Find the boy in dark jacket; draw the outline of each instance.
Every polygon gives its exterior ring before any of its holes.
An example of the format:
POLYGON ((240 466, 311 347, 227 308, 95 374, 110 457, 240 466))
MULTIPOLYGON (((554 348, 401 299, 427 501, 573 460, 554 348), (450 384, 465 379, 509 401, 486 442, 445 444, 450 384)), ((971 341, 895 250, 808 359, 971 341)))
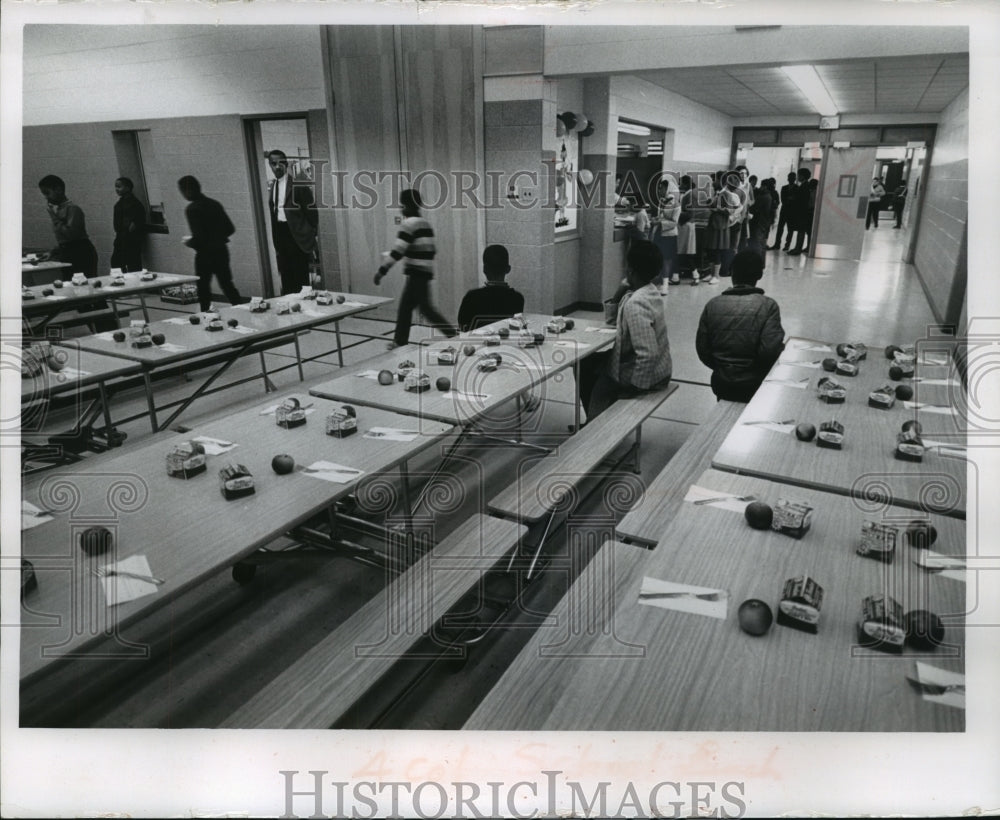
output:
POLYGON ((707 302, 701 316, 696 338, 696 348, 700 360, 712 370, 711 385, 718 400, 749 402, 783 349, 784 334, 778 304, 755 285, 763 274, 763 261, 758 253, 748 249, 737 254, 732 265, 733 286, 707 302))
POLYGON ((458 327, 465 332, 476 330, 499 319, 509 318, 524 311, 524 296, 507 284, 506 277, 510 271, 509 256, 506 246, 495 244, 487 247, 483 254, 483 272, 487 281, 484 287, 468 291, 463 298, 458 315, 458 327))

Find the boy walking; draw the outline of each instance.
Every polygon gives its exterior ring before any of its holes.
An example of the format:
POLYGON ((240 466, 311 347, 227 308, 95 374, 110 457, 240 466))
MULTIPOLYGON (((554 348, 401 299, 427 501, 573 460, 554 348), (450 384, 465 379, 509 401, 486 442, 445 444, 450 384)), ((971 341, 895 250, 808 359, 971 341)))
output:
POLYGON ((385 261, 375 274, 374 283, 378 287, 392 265, 400 259, 405 259, 403 272, 407 279, 399 303, 394 339, 390 346, 396 347, 408 344, 413 310, 417 309, 436 328, 449 337, 457 336, 457 331, 430 302, 429 284, 433 277, 436 250, 433 231, 428 221, 421 216, 422 201, 419 192, 414 189, 406 189, 401 192, 400 199, 403 221, 392 248, 385 256, 385 261))
POLYGON ((764 264, 760 255, 751 249, 736 254, 732 266, 733 286, 709 301, 703 309, 696 337, 696 348, 699 359, 712 370, 711 387, 718 400, 749 402, 783 349, 784 335, 777 303, 756 286, 763 273, 764 264))

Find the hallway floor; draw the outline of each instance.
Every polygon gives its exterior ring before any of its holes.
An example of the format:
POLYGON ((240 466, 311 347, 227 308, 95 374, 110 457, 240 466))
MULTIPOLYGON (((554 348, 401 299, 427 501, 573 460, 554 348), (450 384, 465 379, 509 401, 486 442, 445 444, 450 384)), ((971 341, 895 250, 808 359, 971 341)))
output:
MULTIPOLYGON (((238 586, 226 570, 129 631, 128 638, 150 641, 152 656, 138 667, 134 660, 117 668, 102 661, 77 661, 35 692, 21 705, 56 704, 33 713, 27 724, 75 727, 212 727, 342 621, 387 581, 384 572, 334 555, 309 552, 290 560, 262 565, 250 585, 238 586), (184 636, 157 642, 156 635, 185 623, 184 636), (75 699, 46 697, 74 686, 75 699)), ((779 303, 786 333, 832 341, 862 341, 875 346, 911 342, 923 336, 934 321, 914 269, 898 261, 906 232, 885 224, 867 234, 861 262, 815 260, 771 250, 761 287, 779 303)), ((593 494, 570 525, 554 533, 547 551, 553 562, 526 590, 506 617, 505 628, 494 630, 470 647, 465 662, 402 663, 344 725, 386 728, 458 729, 571 582, 558 560, 588 538, 614 533, 599 493, 593 494)), ((643 430, 643 478, 648 481, 660 471, 715 401, 708 386, 709 373, 695 357, 694 338, 702 305, 728 285, 725 279, 718 286, 680 284, 668 290, 668 329, 678 389, 643 430)), ((481 483, 468 468, 458 474, 467 487, 466 501, 450 513, 442 528, 446 533, 506 484, 520 454, 510 448, 493 449, 481 483)), ((354 364, 383 351, 392 324, 368 319, 350 319, 343 324, 346 364, 354 364)), ((253 381, 203 398, 178 421, 185 426, 265 399, 260 381, 253 381)), ((547 386, 534 422, 555 442, 564 437, 573 412, 571 379, 547 386)), ((338 370, 334 353, 306 365, 307 383, 332 377, 338 370)), ((116 398, 116 416, 141 412, 146 401, 138 388, 116 398)), ((317 332, 302 338, 303 355, 321 355, 333 342, 333 335, 317 332)), ((144 418, 123 425, 130 447, 152 436, 144 418)), ((256 357, 234 365, 228 377, 252 377, 260 369, 256 357)), ((158 397, 190 390, 192 386, 181 377, 158 385, 158 397)), ((294 368, 273 376, 279 390, 300 387, 294 368)), ((269 369, 293 362, 290 348, 266 353, 269 369)), ((65 412, 53 411, 44 428, 55 432, 68 422, 65 412)), ((81 462, 99 467, 99 455, 81 462)), ((517 288, 516 270, 509 281, 517 288)))

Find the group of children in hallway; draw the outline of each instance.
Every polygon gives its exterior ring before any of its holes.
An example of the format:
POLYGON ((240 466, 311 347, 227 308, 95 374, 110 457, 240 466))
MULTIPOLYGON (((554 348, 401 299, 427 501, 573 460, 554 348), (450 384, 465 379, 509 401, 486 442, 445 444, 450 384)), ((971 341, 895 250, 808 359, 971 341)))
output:
MULTIPOLYGON (((774 214, 765 186, 754 200, 739 168, 723 177, 710 207, 719 224, 709 230, 713 269, 709 282, 715 284, 720 276, 732 276, 733 286, 708 302, 701 317, 696 342, 699 357, 713 372, 711 386, 717 398, 748 402, 781 351, 784 334, 777 304, 755 285, 763 273, 763 246, 774 214), (749 247, 736 252, 741 241, 749 247)), ((690 177, 684 177, 677 203, 672 194, 666 196, 659 224, 673 225, 652 240, 632 238, 627 254, 627 273, 615 315, 616 336, 612 349, 586 358, 581 369, 580 395, 590 421, 618 399, 667 387, 673 373, 667 329, 665 281, 678 281, 672 266, 678 256, 691 257, 688 233, 677 230, 693 223, 681 215, 694 210, 690 177)), ((484 286, 468 292, 462 300, 456 328, 430 302, 430 283, 434 275, 436 250, 432 225, 422 216, 420 192, 410 188, 400 194, 403 222, 373 281, 377 286, 400 259, 406 281, 399 303, 393 347, 408 344, 413 310, 419 310, 434 328, 450 337, 524 311, 524 297, 505 281, 510 269, 507 248, 491 244, 483 253, 484 286)), ((183 242, 194 250, 201 310, 208 310, 214 274, 232 305, 246 302, 232 283, 227 244, 235 228, 221 204, 203 194, 197 179, 187 175, 178 181, 179 190, 188 203, 186 213, 191 233, 183 242)), ((96 275, 97 253, 86 232, 83 211, 68 199, 63 180, 50 174, 38 183, 45 199, 58 245, 48 257, 66 262, 89 277, 96 275)), ((114 212, 115 240, 112 264, 125 270, 141 270, 141 203, 133 197, 131 181, 121 177, 114 186, 120 198, 114 212)))

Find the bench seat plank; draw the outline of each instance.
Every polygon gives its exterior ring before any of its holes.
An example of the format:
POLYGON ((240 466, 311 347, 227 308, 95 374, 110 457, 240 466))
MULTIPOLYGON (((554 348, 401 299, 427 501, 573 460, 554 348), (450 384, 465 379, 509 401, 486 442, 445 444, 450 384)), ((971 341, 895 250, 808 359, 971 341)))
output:
POLYGON ((665 390, 646 393, 634 398, 619 400, 581 430, 560 444, 557 452, 532 465, 526 472, 489 502, 488 509, 493 514, 534 524, 563 504, 566 497, 601 461, 608 457, 623 440, 638 427, 678 388, 673 382, 665 390))
POLYGON ((680 508, 689 485, 711 465, 711 460, 747 405, 741 403, 720 401, 681 446, 647 488, 640 502, 622 518, 616 529, 616 538, 632 541, 652 547, 657 544, 663 532, 680 508))
POLYGON ((525 526, 476 513, 453 532, 267 686, 226 720, 222 727, 313 729, 329 728, 371 689, 390 668, 516 544, 526 531, 525 526))

